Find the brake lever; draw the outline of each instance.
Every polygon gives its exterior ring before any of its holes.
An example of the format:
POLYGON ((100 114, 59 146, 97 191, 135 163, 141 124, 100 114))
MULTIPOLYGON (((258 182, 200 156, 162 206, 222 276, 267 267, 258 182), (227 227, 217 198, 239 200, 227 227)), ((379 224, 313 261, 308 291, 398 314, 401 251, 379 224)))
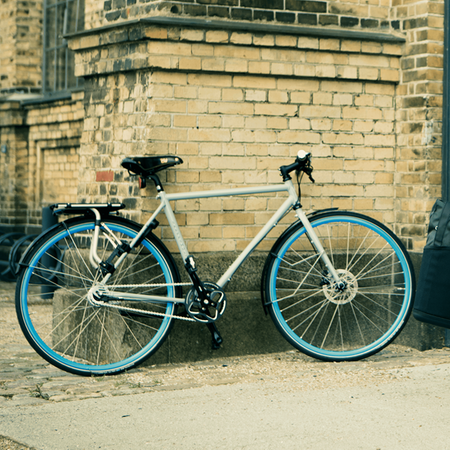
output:
POLYGON ((306 166, 302 168, 302 171, 307 174, 308 177, 312 183, 315 183, 315 181, 313 177, 312 176, 313 168, 310 164, 310 162, 309 160, 306 166))
POLYGON ((315 183, 315 179, 312 176, 312 174, 313 168, 311 167, 306 170, 305 171, 309 178, 312 183, 315 183))

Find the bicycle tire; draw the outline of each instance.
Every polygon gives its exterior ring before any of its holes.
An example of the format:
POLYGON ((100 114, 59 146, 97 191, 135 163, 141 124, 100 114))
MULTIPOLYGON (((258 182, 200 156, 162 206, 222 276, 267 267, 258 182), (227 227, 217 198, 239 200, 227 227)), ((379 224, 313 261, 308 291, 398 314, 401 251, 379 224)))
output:
POLYGON ((302 223, 298 222, 289 228, 275 243, 267 259, 265 275, 263 279, 266 306, 278 330, 293 346, 308 355, 326 361, 350 361, 365 358, 378 352, 394 340, 407 322, 412 309, 415 290, 415 276, 410 258, 402 243, 394 233, 376 220, 358 213, 333 211, 320 213, 309 220, 341 280, 345 281, 347 288, 343 291, 336 290, 334 282, 313 247, 302 223))
MULTIPOLYGON (((87 376, 113 374, 135 367, 155 352, 163 343, 170 331, 177 306, 172 302, 157 304, 137 301, 129 302, 110 301, 107 306, 92 306, 87 297, 88 292, 99 276, 99 272, 89 263, 89 250, 94 228, 94 218, 73 218, 61 223, 36 239, 25 258, 16 289, 16 310, 20 326, 28 342, 43 358, 55 366, 70 373, 87 376), (162 313, 167 316, 148 316, 151 311, 162 313), (132 308, 142 313, 126 311, 123 306, 132 308)), ((170 253, 158 238, 150 233, 129 255, 108 281, 107 286, 112 290, 137 293, 149 292, 170 297, 181 297, 181 287, 172 285, 180 281, 179 273, 170 253), (135 285, 144 283, 165 285, 149 288, 114 288, 120 285, 135 285)), ((106 225, 116 237, 128 243, 136 236, 142 226, 126 219, 109 217, 103 218, 98 245, 98 254, 104 262, 114 248, 106 237, 106 225)))

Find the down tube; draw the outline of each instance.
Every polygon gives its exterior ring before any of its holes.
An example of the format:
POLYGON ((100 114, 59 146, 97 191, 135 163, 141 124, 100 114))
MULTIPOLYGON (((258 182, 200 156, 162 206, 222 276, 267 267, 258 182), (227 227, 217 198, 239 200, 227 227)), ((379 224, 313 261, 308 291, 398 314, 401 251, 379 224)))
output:
POLYGON ((230 281, 233 275, 256 247, 262 241, 272 228, 276 226, 278 222, 293 205, 293 200, 290 196, 270 219, 234 262, 219 280, 217 283, 222 288, 230 281))

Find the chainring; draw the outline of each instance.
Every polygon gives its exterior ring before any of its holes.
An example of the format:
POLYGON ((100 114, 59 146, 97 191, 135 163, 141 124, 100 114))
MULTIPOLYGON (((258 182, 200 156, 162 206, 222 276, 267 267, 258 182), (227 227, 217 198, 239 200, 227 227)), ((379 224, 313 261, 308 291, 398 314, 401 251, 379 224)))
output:
POLYGON ((191 289, 186 296, 185 301, 185 307, 189 316, 195 320, 202 323, 212 323, 219 319, 223 314, 225 310, 227 302, 226 296, 221 287, 214 283, 210 282, 202 282, 203 286, 206 292, 207 300, 203 305, 195 288, 191 289))

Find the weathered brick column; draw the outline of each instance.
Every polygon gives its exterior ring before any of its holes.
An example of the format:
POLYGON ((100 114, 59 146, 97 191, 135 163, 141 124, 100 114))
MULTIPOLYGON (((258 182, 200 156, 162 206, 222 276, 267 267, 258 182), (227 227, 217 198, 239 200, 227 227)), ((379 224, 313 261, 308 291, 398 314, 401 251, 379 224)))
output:
POLYGON ((395 175, 395 189, 396 231, 408 243, 408 249, 421 255, 426 238, 426 229, 428 222, 428 215, 434 202, 441 194, 442 99, 443 87, 443 46, 444 32, 443 28, 444 0, 439 1, 402 1, 393 9, 393 13, 403 24, 407 40, 401 64, 401 81, 398 89, 397 102, 397 123, 396 127, 397 145, 397 155, 395 175))
POLYGON ((42 55, 42 40, 41 36, 43 12, 43 0, 29 0, 25 2, 17 0, 9 0, 0 2, 0 97, 3 90, 11 90, 39 92, 42 85, 41 61, 42 55))

